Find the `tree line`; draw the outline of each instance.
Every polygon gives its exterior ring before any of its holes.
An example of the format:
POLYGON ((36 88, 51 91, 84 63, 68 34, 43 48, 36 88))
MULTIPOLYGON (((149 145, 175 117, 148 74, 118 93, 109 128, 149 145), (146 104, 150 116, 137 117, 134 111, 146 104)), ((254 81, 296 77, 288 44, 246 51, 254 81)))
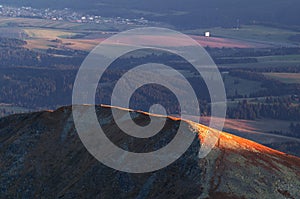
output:
POLYGON ((238 102, 236 106, 232 107, 228 107, 227 114, 228 118, 237 119, 243 119, 254 120, 258 118, 268 118, 284 120, 300 120, 300 105, 296 103, 293 103, 292 97, 291 96, 287 97, 279 97, 275 98, 271 97, 267 97, 264 102, 254 102, 252 103, 247 100, 243 100, 242 102, 238 102))
POLYGON ((300 95, 300 84, 288 84, 281 82, 278 80, 267 77, 261 73, 244 70, 230 70, 229 75, 249 80, 261 82, 261 87, 265 89, 250 93, 249 97, 253 98, 258 97, 269 96, 273 96, 294 95, 300 95))

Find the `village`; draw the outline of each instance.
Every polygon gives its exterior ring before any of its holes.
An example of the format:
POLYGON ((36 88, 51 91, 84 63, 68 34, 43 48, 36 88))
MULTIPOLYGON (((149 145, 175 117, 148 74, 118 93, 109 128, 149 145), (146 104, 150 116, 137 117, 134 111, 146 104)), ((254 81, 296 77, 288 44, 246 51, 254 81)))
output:
POLYGON ((105 17, 97 15, 89 14, 85 14, 76 12, 68 8, 65 8, 61 10, 49 9, 50 8, 42 9, 38 9, 30 7, 15 7, 0 5, 0 17, 28 18, 34 18, 50 20, 55 21, 65 21, 75 23, 85 23, 104 24, 127 25, 148 25, 154 23, 142 17, 141 18, 131 19, 119 17, 105 17))

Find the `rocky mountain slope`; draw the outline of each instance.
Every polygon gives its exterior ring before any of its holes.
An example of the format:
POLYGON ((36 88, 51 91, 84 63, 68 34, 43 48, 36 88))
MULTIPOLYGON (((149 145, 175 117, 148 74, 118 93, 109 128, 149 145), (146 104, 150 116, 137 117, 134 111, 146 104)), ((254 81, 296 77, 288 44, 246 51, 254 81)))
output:
MULTIPOLYGON (((63 107, 53 112, 48 111, 26 114, 15 115, 0 119, 0 198, 135 198, 139 199, 146 198, 274 198, 300 198, 300 159, 271 149, 245 139, 225 133, 221 133, 218 142, 209 155, 202 159, 198 159, 198 152, 202 141, 205 137, 208 128, 185 120, 186 131, 194 132, 189 129, 197 129, 198 136, 183 156, 175 162, 163 169, 154 172, 141 174, 133 174, 117 171, 102 164, 89 154, 81 142, 76 132, 72 118, 71 107, 63 107)), ((168 118, 165 126, 157 137, 148 144, 138 144, 139 151, 147 151, 154 148, 153 143, 159 140, 163 140, 162 144, 166 144, 172 136, 179 121, 173 118, 168 118)), ((122 134, 116 136, 120 131, 112 119, 102 128, 107 130, 107 136, 118 145, 127 146, 129 150, 136 142, 122 134)), ((96 107, 99 118, 111 118, 111 107, 96 107)), ((146 123, 149 118, 146 113, 137 112, 137 122, 146 123)), ((116 109, 122 114, 127 111, 122 109, 116 109)))

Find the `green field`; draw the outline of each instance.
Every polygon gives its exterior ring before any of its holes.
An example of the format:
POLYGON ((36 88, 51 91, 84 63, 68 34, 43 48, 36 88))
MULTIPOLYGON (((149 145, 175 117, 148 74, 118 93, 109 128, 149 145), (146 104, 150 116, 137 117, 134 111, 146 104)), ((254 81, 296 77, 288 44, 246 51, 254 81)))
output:
POLYGON ((256 63, 246 63, 228 64, 224 64, 220 65, 221 67, 226 68, 241 68, 239 67, 248 68, 257 68, 268 67, 266 68, 275 67, 286 67, 293 66, 300 67, 300 55, 279 55, 277 56, 271 56, 251 57, 235 57, 235 59, 242 58, 253 58, 257 59, 258 62, 256 63))
POLYGON ((212 36, 239 39, 244 41, 248 41, 260 43, 265 44, 274 44, 283 45, 294 44, 295 42, 290 41, 288 37, 293 36, 299 34, 299 32, 291 30, 274 28, 265 26, 251 25, 244 25, 238 29, 234 28, 222 28, 220 27, 204 29, 200 29, 185 31, 190 34, 202 35, 206 31, 210 31, 212 36))
POLYGON ((31 29, 27 28, 29 29, 24 29, 25 33, 31 38, 43 38, 54 39, 58 38, 67 37, 75 36, 76 34, 77 33, 68 32, 61 30, 47 29, 29 28, 31 29))

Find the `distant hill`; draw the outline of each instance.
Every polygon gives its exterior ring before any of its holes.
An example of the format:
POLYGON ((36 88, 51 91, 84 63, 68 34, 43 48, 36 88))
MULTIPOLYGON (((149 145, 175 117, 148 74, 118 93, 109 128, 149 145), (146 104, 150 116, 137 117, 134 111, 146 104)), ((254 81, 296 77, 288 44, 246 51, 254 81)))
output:
POLYGON ((105 16, 142 17, 149 19, 168 23, 182 29, 191 28, 216 26, 231 27, 235 27, 239 23, 243 24, 256 23, 265 23, 280 26, 300 25, 300 0, 255 0, 251 1, 245 0, 183 0, 178 1, 170 0, 84 0, 86 1, 78 0, 69 1, 65 0, 51 0, 47 1, 33 0, 0 0, 0 3, 20 6, 25 5, 36 7, 44 8, 48 7, 53 8, 63 8, 67 7, 86 12, 93 13, 105 16))
MULTIPOLYGON (((99 162, 88 153, 81 142, 75 130, 70 107, 64 107, 53 112, 47 111, 28 114, 14 115, 0 119, 0 194, 2 198, 99 198, 103 199, 118 198, 163 198, 212 198, 216 199, 263 198, 300 198, 299 188, 300 184, 300 159, 263 146, 254 142, 226 133, 221 133, 217 144, 203 160, 197 156, 201 141, 206 138, 208 127, 183 120, 185 133, 194 133, 198 130, 199 139, 195 138, 193 143, 182 157, 167 167, 154 172, 141 174, 131 174, 118 171, 107 167, 99 162)), ((142 141, 137 142, 120 131, 112 118, 111 107, 97 107, 100 121, 105 118, 104 130, 109 138, 118 146, 123 146, 140 151, 152 151, 156 147, 161 147, 166 145, 178 126, 178 120, 169 118, 163 130, 153 138, 153 143, 146 144, 142 141)), ((135 119, 141 124, 146 124, 147 113, 137 113, 135 119)), ((121 117, 127 110, 115 109, 121 117)))

